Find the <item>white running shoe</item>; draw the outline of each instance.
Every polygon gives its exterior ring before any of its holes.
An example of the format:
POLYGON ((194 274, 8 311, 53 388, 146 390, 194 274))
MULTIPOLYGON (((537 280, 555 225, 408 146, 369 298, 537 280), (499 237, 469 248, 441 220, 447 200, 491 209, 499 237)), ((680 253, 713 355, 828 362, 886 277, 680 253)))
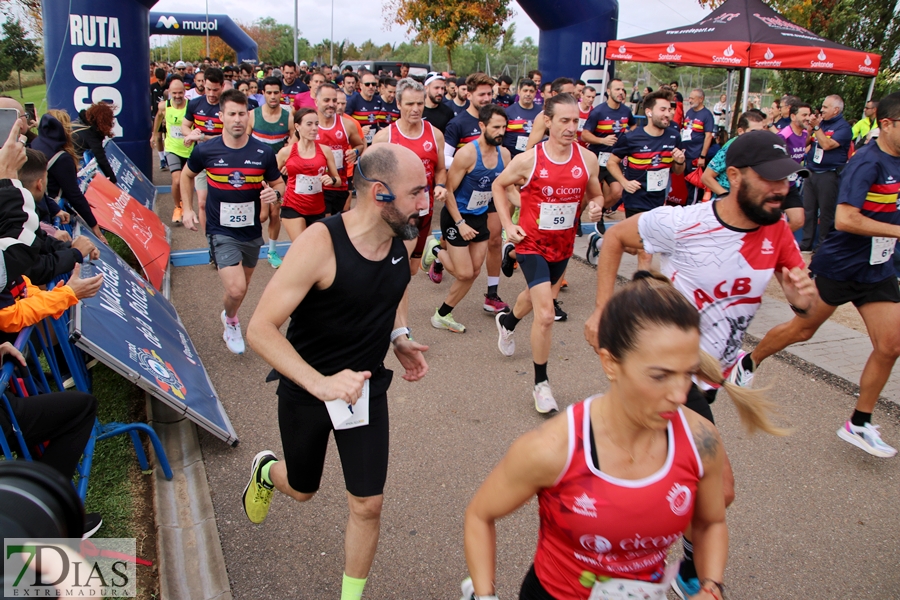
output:
POLYGON ((474 596, 474 586, 471 577, 462 580, 461 587, 462 596, 460 600, 471 600, 474 596))
POLYGON ((586 258, 589 263, 594 266, 597 266, 600 252, 603 240, 602 236, 598 233, 592 233, 589 239, 588 247, 586 251, 586 258))
POLYGON ((245 345, 241 331, 240 324, 232 325, 228 324, 226 320, 226 312, 223 310, 221 314, 221 318, 224 328, 223 338, 228 348, 232 353, 242 355, 245 350, 245 345))
POLYGON ((535 403, 535 407, 538 412, 544 414, 558 411, 558 405, 554 398, 548 381, 544 381, 534 386, 533 395, 535 403))
POLYGON ((744 388, 751 388, 754 375, 754 371, 745 369, 743 365, 743 361, 747 353, 742 351, 738 355, 736 364, 733 367, 727 379, 731 383, 744 388))
POLYGON ((848 420, 837 432, 838 437, 864 450, 874 456, 887 458, 896 455, 897 450, 884 442, 883 441, 878 430, 879 426, 867 423, 863 426, 855 426, 848 420))
POLYGON ((496 326, 499 334, 498 343, 498 348, 503 355, 509 357, 513 356, 515 349, 515 340, 513 339, 514 331, 510 331, 501 325, 500 319, 505 313, 501 312, 496 315, 495 320, 496 326))

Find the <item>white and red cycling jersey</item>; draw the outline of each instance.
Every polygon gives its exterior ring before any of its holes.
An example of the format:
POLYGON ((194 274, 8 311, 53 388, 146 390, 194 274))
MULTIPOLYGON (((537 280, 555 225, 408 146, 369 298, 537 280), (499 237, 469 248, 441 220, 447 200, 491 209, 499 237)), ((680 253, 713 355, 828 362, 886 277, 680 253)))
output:
POLYGON ((787 222, 783 220, 749 230, 736 229, 721 221, 716 211, 716 201, 684 207, 662 207, 641 214, 638 225, 645 252, 659 254, 662 273, 671 279, 674 285, 699 311, 701 319, 701 348, 719 360, 726 375, 738 358, 744 334, 761 303, 764 292, 773 275, 783 268, 806 267, 787 222))

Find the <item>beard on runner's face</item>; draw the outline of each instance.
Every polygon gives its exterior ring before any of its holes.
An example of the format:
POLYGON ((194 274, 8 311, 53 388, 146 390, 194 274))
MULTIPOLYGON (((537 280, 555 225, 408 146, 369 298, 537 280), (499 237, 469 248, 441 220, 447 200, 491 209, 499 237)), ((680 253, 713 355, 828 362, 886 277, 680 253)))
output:
POLYGON ((485 134, 485 141, 491 146, 500 146, 504 139, 504 135, 499 135, 495 137, 490 136, 485 134))
POLYGON ((405 216, 395 207, 393 203, 387 203, 382 209, 381 214, 382 218, 389 226, 395 235, 406 242, 417 238, 419 234, 419 226, 421 219, 417 212, 409 216, 405 216))
POLYGON ((752 194, 750 185, 743 181, 739 185, 737 198, 738 204, 745 216, 758 225, 770 225, 778 222, 782 216, 782 209, 781 207, 786 196, 781 194, 774 194, 760 197, 760 194, 752 194), (767 209, 766 206, 771 202, 777 202, 777 208, 773 209, 767 209))
POLYGON ((654 126, 659 129, 666 129, 670 125, 671 121, 670 117, 666 116, 659 117, 651 117, 651 120, 654 126))

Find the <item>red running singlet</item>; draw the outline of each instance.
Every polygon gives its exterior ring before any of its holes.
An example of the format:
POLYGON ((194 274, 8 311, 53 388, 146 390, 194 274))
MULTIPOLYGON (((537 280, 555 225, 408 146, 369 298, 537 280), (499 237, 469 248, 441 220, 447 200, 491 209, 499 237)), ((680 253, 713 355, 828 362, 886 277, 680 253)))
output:
POLYGON ((326 212, 321 176, 327 173, 327 160, 319 143, 315 143, 315 155, 311 158, 303 158, 298 153, 296 142, 291 147, 289 157, 285 164, 288 175, 288 179, 283 203, 284 207, 292 208, 302 215, 316 215, 326 212))
POLYGON ((528 236, 516 245, 516 254, 539 254, 549 262, 559 262, 572 256, 575 242, 577 217, 586 191, 589 175, 578 145, 572 144, 570 157, 564 163, 557 163, 550 159, 544 150, 545 142, 535 145, 535 158, 532 172, 520 191, 521 203, 519 223, 528 236))
POLYGON ((406 137, 400 130, 396 122, 390 125, 388 135, 390 143, 394 143, 412 150, 422 161, 426 172, 427 184, 429 188, 429 215, 433 210, 433 193, 436 169, 438 161, 437 147, 432 126, 429 122, 422 120, 423 129, 421 134, 415 138, 406 137))
POLYGON ((663 576, 668 549, 681 535, 692 519, 697 485, 704 469, 682 410, 667 426, 668 451, 665 463, 659 471, 641 480, 623 480, 605 474, 596 468, 591 457, 590 412, 593 397, 567 408, 569 459, 556 485, 539 491, 540 532, 534 567, 542 586, 555 598, 588 599, 594 581, 603 577, 659 582, 663 576))
POLYGON ((346 167, 344 160, 346 150, 351 148, 349 137, 347 133, 342 115, 335 115, 333 124, 331 128, 327 129, 320 123, 316 138, 316 142, 331 148, 340 179, 336 186, 323 186, 327 190, 337 190, 344 191, 348 190, 346 167))

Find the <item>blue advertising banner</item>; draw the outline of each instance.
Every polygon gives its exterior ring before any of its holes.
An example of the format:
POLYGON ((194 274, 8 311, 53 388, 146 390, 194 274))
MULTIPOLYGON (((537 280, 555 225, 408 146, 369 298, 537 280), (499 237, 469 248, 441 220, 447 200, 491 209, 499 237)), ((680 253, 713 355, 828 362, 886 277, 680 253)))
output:
POLYGON ((204 36, 208 34, 219 37, 235 51, 238 63, 242 62, 257 63, 258 55, 258 45, 240 26, 227 15, 223 14, 188 14, 165 12, 150 12, 149 17, 149 34, 193 36, 204 36))
POLYGON ((106 156, 117 179, 117 186, 150 210, 154 210, 157 193, 155 186, 119 147, 116 143, 110 140, 105 145, 106 156))
POLYGON ((212 434, 234 447, 239 440, 189 336, 172 304, 138 274, 107 245, 103 243, 78 219, 74 234, 87 236, 100 251, 100 258, 82 266, 82 276, 86 278, 102 272, 104 280, 100 291, 95 297, 83 300, 75 306, 70 335, 76 345, 212 434))

